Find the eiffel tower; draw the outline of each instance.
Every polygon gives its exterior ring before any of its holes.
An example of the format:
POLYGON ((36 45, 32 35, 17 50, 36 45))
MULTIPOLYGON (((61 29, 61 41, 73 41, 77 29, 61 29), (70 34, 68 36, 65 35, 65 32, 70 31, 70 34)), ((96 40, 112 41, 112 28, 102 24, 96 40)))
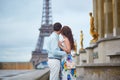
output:
POLYGON ((32 51, 32 57, 30 61, 31 62, 33 63, 34 67, 37 67, 35 66, 41 62, 46 61, 47 61, 47 56, 48 58, 47 54, 48 55, 46 51, 44 50, 43 49, 44 42, 44 38, 49 36, 52 32, 53 31, 52 20, 51 4, 51 0, 43 0, 43 8, 42 15, 41 28, 38 30, 40 31, 39 36, 35 50, 36 51, 32 51))

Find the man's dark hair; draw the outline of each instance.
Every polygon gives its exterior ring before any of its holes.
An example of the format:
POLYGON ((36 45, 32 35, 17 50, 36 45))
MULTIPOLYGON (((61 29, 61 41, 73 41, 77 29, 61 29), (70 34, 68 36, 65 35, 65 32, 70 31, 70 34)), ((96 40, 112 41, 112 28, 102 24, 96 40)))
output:
POLYGON ((54 24, 53 27, 54 31, 58 31, 61 30, 62 26, 61 23, 58 22, 54 24))

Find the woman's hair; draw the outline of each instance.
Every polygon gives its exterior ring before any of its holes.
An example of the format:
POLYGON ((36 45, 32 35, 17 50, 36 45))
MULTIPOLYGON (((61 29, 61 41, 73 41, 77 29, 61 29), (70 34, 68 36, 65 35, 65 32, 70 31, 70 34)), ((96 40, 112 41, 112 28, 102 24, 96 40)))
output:
POLYGON ((70 40, 71 49, 74 50, 75 49, 73 36, 72 33, 71 29, 67 26, 64 26, 61 31, 61 34, 68 38, 69 42, 70 40))

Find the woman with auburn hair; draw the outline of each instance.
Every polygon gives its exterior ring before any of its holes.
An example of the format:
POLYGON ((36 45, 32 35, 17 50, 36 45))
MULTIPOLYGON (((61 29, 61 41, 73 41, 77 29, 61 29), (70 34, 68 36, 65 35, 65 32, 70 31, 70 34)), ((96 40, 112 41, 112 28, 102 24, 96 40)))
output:
POLYGON ((61 35, 62 35, 64 40, 62 41, 63 42, 59 41, 59 47, 68 54, 62 58, 61 62, 62 72, 61 70, 62 74, 62 80, 76 80, 76 74, 75 61, 72 55, 71 56, 71 51, 75 49, 73 35, 72 36, 72 32, 70 28, 71 27, 65 26, 64 26, 61 31, 61 35))

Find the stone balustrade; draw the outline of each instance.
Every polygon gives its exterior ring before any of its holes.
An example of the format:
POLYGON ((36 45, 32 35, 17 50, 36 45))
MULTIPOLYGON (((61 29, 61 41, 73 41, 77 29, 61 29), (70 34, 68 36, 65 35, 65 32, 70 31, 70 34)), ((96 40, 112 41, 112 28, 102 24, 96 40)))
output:
POLYGON ((0 62, 0 69, 11 69, 9 70, 15 69, 13 70, 17 69, 15 70, 19 69, 18 70, 28 69, 26 70, 31 69, 33 69, 33 67, 32 63, 28 62, 0 62))
POLYGON ((47 68, 39 70, 34 69, 32 70, 0 70, 0 80, 49 80, 49 69, 47 68))
POLYGON ((87 64, 79 65, 75 66, 77 67, 77 74, 78 80, 120 80, 120 63, 91 63, 93 64, 87 64))

